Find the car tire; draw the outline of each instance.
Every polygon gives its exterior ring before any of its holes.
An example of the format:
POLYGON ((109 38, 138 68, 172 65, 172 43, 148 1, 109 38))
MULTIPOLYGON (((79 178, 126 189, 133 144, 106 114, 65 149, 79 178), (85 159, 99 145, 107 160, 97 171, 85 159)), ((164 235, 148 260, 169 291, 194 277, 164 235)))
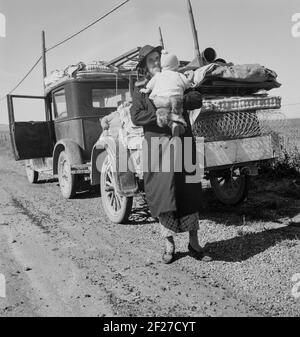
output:
POLYGON ((38 181, 39 177, 39 173, 32 168, 32 164, 31 160, 26 160, 25 163, 25 169, 27 178, 29 183, 32 184, 36 184, 38 181))
POLYGON ((77 177, 71 173, 71 166, 70 161, 66 152, 62 151, 59 156, 58 163, 58 176, 61 193, 65 199, 71 199, 75 196, 76 192, 77 184, 77 177))
POLYGON ((127 222, 132 209, 133 201, 133 197, 125 197, 120 195, 117 191, 115 184, 114 174, 112 168, 112 161, 108 153, 105 158, 102 166, 100 182, 100 188, 102 203, 105 212, 107 216, 113 223, 118 224, 123 224, 127 222))
POLYGON ((212 189, 217 199, 223 204, 227 206, 235 206, 241 203, 245 200, 248 195, 250 183, 250 177, 244 174, 234 177, 231 176, 229 171, 228 173, 221 177, 214 177, 210 178, 212 189))

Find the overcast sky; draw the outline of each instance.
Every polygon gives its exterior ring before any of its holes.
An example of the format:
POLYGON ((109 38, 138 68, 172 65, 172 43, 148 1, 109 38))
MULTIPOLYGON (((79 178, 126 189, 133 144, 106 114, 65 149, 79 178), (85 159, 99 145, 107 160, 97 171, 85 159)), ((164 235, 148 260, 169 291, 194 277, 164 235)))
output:
MULTIPOLYGON (((192 0, 201 49, 211 46, 217 50, 218 56, 235 63, 260 63, 278 72, 278 81, 283 84, 281 89, 272 91, 272 93, 282 95, 284 105, 300 102, 300 38, 294 38, 291 33, 292 25, 292 15, 300 11, 300 0, 192 0)), ((69 64, 97 59, 108 60, 121 54, 137 46, 159 43, 158 26, 162 27, 166 48, 175 53, 182 59, 193 59, 193 43, 187 11, 186 0, 131 0, 128 4, 89 30, 48 54, 48 71, 64 68, 69 64)), ((5 38, 0 37, 0 96, 5 95, 24 75, 41 53, 41 30, 46 30, 47 48, 53 45, 97 18, 123 0, 50 0, 0 0, 0 12, 6 16, 7 30, 5 38)), ((25 94, 43 94, 41 68, 40 65, 21 87, 15 92, 25 94)), ((300 117, 299 111, 300 105, 284 106, 283 110, 288 117, 300 117)), ((6 102, 0 102, 0 123, 7 123, 6 102)))

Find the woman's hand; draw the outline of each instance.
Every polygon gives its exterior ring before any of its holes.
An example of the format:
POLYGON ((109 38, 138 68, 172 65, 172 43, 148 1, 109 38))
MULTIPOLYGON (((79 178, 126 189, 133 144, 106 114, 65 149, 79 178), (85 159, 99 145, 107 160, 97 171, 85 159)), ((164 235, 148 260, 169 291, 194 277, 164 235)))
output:
POLYGON ((182 124, 186 127, 187 127, 187 124, 183 117, 177 114, 171 113, 169 117, 169 120, 172 122, 176 122, 182 124))
POLYGON ((187 78, 189 82, 193 83, 194 79, 194 72, 193 70, 189 70, 184 73, 184 74, 187 78))
POLYGON ((160 127, 171 126, 172 123, 174 122, 179 123, 184 126, 187 127, 187 124, 182 116, 170 112, 170 109, 162 108, 161 108, 157 110, 157 123, 160 127))
POLYGON ((162 127, 169 126, 170 120, 170 109, 168 108, 160 108, 156 110, 157 119, 157 123, 159 127, 162 127))
POLYGON ((147 94, 151 92, 151 90, 146 88, 142 88, 141 90, 140 88, 140 93, 142 93, 147 94))

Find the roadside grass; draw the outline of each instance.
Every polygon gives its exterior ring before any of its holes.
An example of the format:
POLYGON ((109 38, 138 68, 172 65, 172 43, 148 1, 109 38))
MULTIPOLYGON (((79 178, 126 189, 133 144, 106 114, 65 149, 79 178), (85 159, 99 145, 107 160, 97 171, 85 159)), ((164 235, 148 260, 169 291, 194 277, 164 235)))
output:
POLYGON ((4 154, 10 157, 12 156, 12 152, 11 145, 10 136, 8 132, 4 131, 0 131, 0 153, 3 154, 4 154))
POLYGON ((289 249, 290 248, 294 248, 292 247, 298 246, 299 242, 299 238, 296 234, 295 236, 295 240, 284 240, 280 242, 281 245, 289 249))
MULTIPOLYGON (((279 137, 281 150, 279 158, 274 163, 270 163, 262 165, 260 172, 263 177, 268 180, 270 179, 273 180, 288 178, 289 179, 294 179, 294 187, 300 189, 300 119, 293 120, 277 121, 270 122, 270 126, 273 132, 279 137)), ((289 190, 291 191, 294 189, 289 186, 289 190)))
POLYGON ((264 223, 271 222, 284 223, 290 219, 298 215, 300 211, 299 206, 295 206, 296 198, 287 191, 282 192, 283 189, 286 189, 286 185, 285 181, 278 181, 275 185, 272 181, 267 184, 265 189, 265 179, 258 177, 252 181, 252 184, 248 197, 244 202, 236 206, 225 206, 218 201, 211 190, 207 190, 203 193, 206 200, 206 206, 201 210, 201 214, 220 224, 239 227, 247 225, 249 223, 264 223))

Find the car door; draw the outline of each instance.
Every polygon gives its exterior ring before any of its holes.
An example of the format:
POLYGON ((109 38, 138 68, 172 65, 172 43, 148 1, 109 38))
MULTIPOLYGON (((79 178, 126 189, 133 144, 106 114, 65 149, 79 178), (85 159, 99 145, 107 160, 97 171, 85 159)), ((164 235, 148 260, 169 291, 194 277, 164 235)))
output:
MULTIPOLYGON (((16 160, 24 160, 51 157, 53 152, 55 142, 55 138, 52 115, 51 114, 51 106, 48 98, 40 96, 7 95, 9 122, 11 139, 13 152, 16 160), (18 117, 19 121, 15 119, 14 105, 18 99, 33 100, 40 100, 44 103, 43 106, 45 108, 37 113, 41 116, 40 120, 34 121, 25 121, 25 111, 24 116, 18 117)), ((28 111, 26 111, 26 115, 28 115, 28 111)))

